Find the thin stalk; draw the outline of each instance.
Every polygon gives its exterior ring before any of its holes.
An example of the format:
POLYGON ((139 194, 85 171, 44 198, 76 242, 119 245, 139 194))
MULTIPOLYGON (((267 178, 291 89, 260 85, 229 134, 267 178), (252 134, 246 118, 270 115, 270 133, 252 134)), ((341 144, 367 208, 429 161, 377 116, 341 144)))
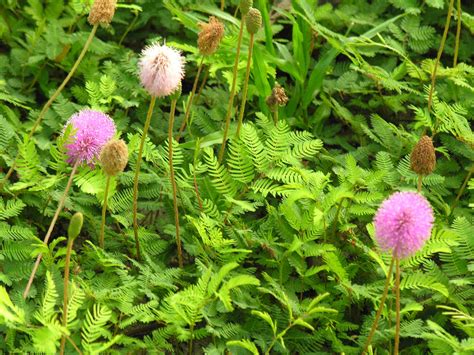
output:
POLYGON ((378 310, 377 311, 372 327, 369 333, 368 337, 364 346, 363 354, 365 354, 366 353, 377 328, 378 322, 380 318, 385 302, 388 292, 390 281, 391 275, 393 270, 394 262, 395 257, 393 256, 389 267, 383 293, 378 310))
POLYGON ((102 210, 102 218, 100 231, 99 246, 104 249, 104 240, 105 224, 107 207, 108 197, 108 193, 110 184, 111 176, 107 175, 107 177, 104 195, 104 200, 102 210))
POLYGON ((209 69, 210 68, 206 67, 205 72, 201 85, 200 85, 196 99, 196 102, 199 101, 200 97, 202 93, 203 89, 205 86, 207 82, 207 80, 209 76, 209 69))
POLYGON ((396 278, 395 282, 396 296, 396 323, 395 336, 394 355, 398 355, 399 351, 400 331, 400 261, 398 257, 396 257, 396 278))
POLYGON ((252 59, 252 54, 254 42, 254 34, 250 34, 250 40, 248 50, 248 58, 247 63, 245 80, 243 90, 243 94, 242 99, 239 116, 237 129, 236 134, 237 138, 239 136, 245 110, 246 102, 247 98, 248 86, 250 71, 252 59))
POLYGON ((458 59, 459 47, 460 42, 461 24, 462 9, 461 8, 461 0, 457 0, 457 26, 456 33, 455 46, 453 63, 453 67, 456 67, 458 59))
POLYGON ((245 16, 242 14, 240 25, 239 36, 238 36, 236 56, 235 58, 233 72, 233 76, 230 95, 227 110, 225 121, 225 124, 223 140, 219 153, 218 157, 218 161, 221 162, 224 156, 227 137, 228 137, 228 132, 230 124, 231 116, 235 94, 235 92, 237 77, 238 66, 240 54, 242 38, 244 25, 245 16))
POLYGON ((278 117, 279 111, 278 113, 278 108, 277 106, 273 112, 273 114, 274 124, 277 125, 278 121, 278 117))
POLYGON ((435 63, 431 78, 431 85, 428 98, 428 111, 431 111, 432 102, 432 98, 435 86, 437 70, 440 60, 441 56, 443 52, 450 24, 451 16, 453 10, 454 0, 450 0, 446 21, 442 38, 435 62, 435 63))
POLYGON ((193 180, 194 188, 198 202, 198 204, 201 212, 203 209, 202 201, 201 199, 199 190, 197 182, 196 174, 194 170, 193 173, 193 180))
POLYGON ((203 66, 204 56, 202 56, 198 67, 198 71, 196 75, 190 95, 185 109, 185 116, 182 124, 179 130, 179 132, 176 140, 179 141, 184 130, 189 123, 188 120, 189 120, 190 110, 192 106, 193 101, 199 79, 203 66))
POLYGON ((332 234, 335 235, 336 235, 338 219, 339 219, 340 212, 342 208, 342 205, 345 199, 346 198, 342 198, 338 206, 336 213, 332 230, 332 234))
MULTIPOLYGON (((64 275, 64 284, 63 307, 63 327, 66 328, 67 326, 67 312, 68 296, 68 292, 70 268, 70 262, 72 249, 74 241, 74 238, 69 238, 67 246, 64 275)), ((61 342, 60 353, 62 355, 64 354, 65 345, 66 341, 66 336, 62 336, 61 342)))
POLYGON ((455 200, 452 205, 451 210, 449 215, 452 215, 453 212, 455 208, 456 208, 459 201, 474 171, 474 164, 470 169, 455 199, 455 200))
POLYGON ((417 186, 417 191, 420 193, 422 189, 422 175, 418 175, 417 186))
POLYGON ((173 194, 173 202, 175 223, 176 233, 176 239, 178 254, 178 259, 179 267, 182 268, 183 266, 183 260, 181 242, 180 236, 179 215, 177 200, 177 189, 174 172, 173 161, 173 130, 175 111, 177 99, 173 99, 171 103, 170 117, 169 121, 168 136, 169 165, 170 171, 170 181, 172 186, 173 194))
MULTIPOLYGON (((49 228, 43 241, 43 243, 47 245, 60 213, 62 210, 67 196, 72 184, 73 178, 79 165, 79 160, 74 165, 70 174, 66 187, 62 196, 60 200, 56 211, 50 224, 49 228)), ((28 295, 34 279, 35 275, 37 271, 42 258, 42 252, 37 257, 37 258, 28 282, 23 294, 23 297, 25 300, 28 295)))
POLYGON ((135 170, 134 180, 133 197, 133 221, 135 244, 136 248, 137 258, 139 260, 141 259, 139 238, 138 235, 138 221, 137 217, 138 205, 138 181, 140 170, 140 166, 142 158, 144 144, 146 139, 147 134, 150 124, 152 115, 156 100, 156 96, 152 96, 147 114, 143 132, 139 148, 135 170))
POLYGON ((225 0, 221 0, 220 10, 223 11, 225 7, 225 0))
MULTIPOLYGON (((28 135, 28 140, 32 137, 36 130, 38 128, 47 112, 52 104, 62 91, 74 74, 85 55, 88 50, 98 28, 98 24, 94 25, 84 46, 79 56, 68 74, 64 80, 46 103, 39 114, 30 131, 28 135)), ((0 184, 0 188, 6 183, 16 167, 18 157, 20 153, 18 152, 15 157, 12 164, 7 173, 0 184)))

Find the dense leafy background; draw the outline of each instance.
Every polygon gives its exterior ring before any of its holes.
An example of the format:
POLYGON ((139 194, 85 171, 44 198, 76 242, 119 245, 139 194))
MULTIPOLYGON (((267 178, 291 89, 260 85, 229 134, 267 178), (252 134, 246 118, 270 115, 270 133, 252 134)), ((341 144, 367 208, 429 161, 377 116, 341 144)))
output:
MULTIPOLYGON (((41 129, 30 142, 24 138, 44 103, 70 70, 91 28, 87 22, 88 0, 1 0, 0 9, 0 165, 4 172, 19 149, 21 156, 19 166, 1 198, 0 209, 0 352, 56 352, 64 329, 60 327, 66 228, 72 212, 81 211, 85 216, 85 226, 75 245, 68 325, 69 336, 83 352, 183 352, 208 353, 360 353, 378 305, 390 256, 381 254, 373 240, 372 216, 380 202, 395 190, 416 189, 416 175, 409 170, 409 153, 424 130, 434 132, 438 163, 435 172, 424 179, 423 193, 436 210, 436 225, 430 240, 418 254, 402 262, 402 300, 401 349, 404 354, 466 354, 474 352, 474 234, 472 178, 454 210, 455 198, 473 163, 474 66, 473 59, 474 6, 464 0, 458 66, 452 67, 457 17, 453 16, 438 76, 432 109, 429 113, 426 99, 449 3, 442 0, 404 0, 276 1, 254 0, 264 16, 264 28, 257 34, 244 128, 240 140, 231 139, 223 165, 217 162, 234 57, 239 20, 233 17, 237 1, 226 1, 226 12, 219 11, 217 1, 170 0, 121 1, 111 26, 100 29, 76 75, 48 113, 41 129), (182 123, 184 106, 200 59, 196 46, 198 24, 212 14, 225 21, 226 35, 217 53, 205 59, 210 77, 193 110, 191 128, 174 147, 185 263, 183 271, 177 267, 166 138, 170 100, 160 100, 155 110, 140 179, 142 262, 134 260, 133 234, 130 228, 133 170, 149 98, 137 79, 137 60, 142 47, 157 40, 179 47, 188 59, 175 129, 182 123), (112 115, 131 152, 129 168, 112 183, 105 251, 97 246, 105 178, 100 168, 80 170, 49 247, 42 245, 42 239, 66 183, 68 173, 59 136, 65 121, 83 106, 102 110, 112 115), (285 88, 291 101, 280 112, 280 123, 275 127, 265 101, 276 81, 285 88), (25 302, 21 296, 37 253, 45 254, 30 296, 25 302)), ((378 353, 389 353, 394 332, 393 297, 391 293, 374 341, 378 353)), ((248 39, 245 35, 238 77, 244 77, 248 39)), ((67 353, 75 351, 68 342, 67 353)))

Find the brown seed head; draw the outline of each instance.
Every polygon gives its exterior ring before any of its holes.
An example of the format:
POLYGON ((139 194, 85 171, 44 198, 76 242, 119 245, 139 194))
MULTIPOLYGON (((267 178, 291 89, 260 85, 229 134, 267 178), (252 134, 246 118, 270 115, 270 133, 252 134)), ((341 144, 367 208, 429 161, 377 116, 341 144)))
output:
POLYGON ((123 171, 127 165, 128 159, 128 149, 126 143, 122 140, 117 140, 113 139, 106 143, 103 147, 100 154, 100 161, 103 168, 106 174, 110 176, 114 176, 123 171))
POLYGON ((410 159, 411 170, 420 175, 428 175, 434 171, 436 164, 436 158, 434 146, 431 138, 427 136, 422 136, 413 149, 411 154, 410 159))
POLYGON ((269 107, 273 110, 274 110, 279 106, 285 106, 288 101, 288 98, 283 87, 282 87, 277 83, 273 89, 271 95, 267 97, 266 102, 269 107))
POLYGON ((258 9, 252 8, 250 8, 245 18, 246 22, 247 31, 251 34, 256 34, 262 25, 262 18, 261 13, 258 9))
POLYGON ((198 47, 202 55, 210 55, 214 53, 217 49, 223 37, 224 33, 224 26, 216 17, 212 16, 209 19, 209 23, 200 23, 198 24, 201 29, 198 36, 198 47))
POLYGON ((95 0, 93 4, 89 15, 88 20, 91 25, 102 24, 110 24, 114 15, 116 6, 116 0, 95 0))

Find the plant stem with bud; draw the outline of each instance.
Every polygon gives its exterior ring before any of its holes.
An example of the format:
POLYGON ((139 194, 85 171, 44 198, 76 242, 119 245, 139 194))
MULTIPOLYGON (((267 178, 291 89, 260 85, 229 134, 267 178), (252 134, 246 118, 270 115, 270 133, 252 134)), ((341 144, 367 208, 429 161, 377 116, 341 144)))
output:
POLYGON ((99 241, 99 246, 104 249, 104 241, 105 227, 106 215, 108 199, 108 195, 110 184, 111 176, 107 175, 106 185, 105 187, 104 196, 104 200, 102 210, 102 216, 99 241))
POLYGON ((399 351, 400 331, 400 261, 398 257, 396 257, 396 277, 395 281, 396 301, 396 323, 395 336, 394 355, 398 355, 399 351))
POLYGON ((156 100, 156 96, 152 96, 149 107, 139 148, 135 170, 134 180, 133 195, 133 223, 135 243, 137 256, 137 260, 141 259, 139 238, 138 233, 138 219, 137 215, 138 209, 138 183, 140 170, 140 166, 142 158, 143 150, 147 134, 150 124, 152 115, 156 100))
POLYGON ((240 25, 240 27, 237 44, 237 50, 235 59, 234 64, 232 81, 231 90, 225 121, 224 135, 221 147, 218 156, 218 160, 220 163, 223 159, 225 151, 226 141, 228 136, 228 132, 230 125, 231 116, 235 94, 238 66, 240 54, 243 32, 245 17, 246 16, 242 15, 240 25))
MULTIPOLYGON (((51 222, 49 228, 43 241, 44 244, 47 245, 60 213, 62 210, 67 196, 72 184, 73 178, 77 170, 79 164, 78 160, 74 165, 70 174, 66 187, 62 196, 59 202, 58 206, 51 222)), ((23 297, 25 300, 28 295, 40 263, 42 258, 42 252, 37 257, 29 279, 26 287, 23 294, 23 297)))

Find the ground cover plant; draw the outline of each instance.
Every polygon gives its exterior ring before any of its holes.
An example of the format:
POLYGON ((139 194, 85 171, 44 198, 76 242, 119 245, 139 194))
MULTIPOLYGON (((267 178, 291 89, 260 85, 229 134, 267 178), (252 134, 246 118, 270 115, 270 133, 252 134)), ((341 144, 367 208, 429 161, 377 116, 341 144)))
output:
POLYGON ((201 0, 118 0, 3 0, 0 7, 0 353, 12 353, 343 354, 472 354, 474 350, 474 228, 473 207, 474 135, 472 130, 474 109, 474 3, 456 0, 282 0, 201 0))

